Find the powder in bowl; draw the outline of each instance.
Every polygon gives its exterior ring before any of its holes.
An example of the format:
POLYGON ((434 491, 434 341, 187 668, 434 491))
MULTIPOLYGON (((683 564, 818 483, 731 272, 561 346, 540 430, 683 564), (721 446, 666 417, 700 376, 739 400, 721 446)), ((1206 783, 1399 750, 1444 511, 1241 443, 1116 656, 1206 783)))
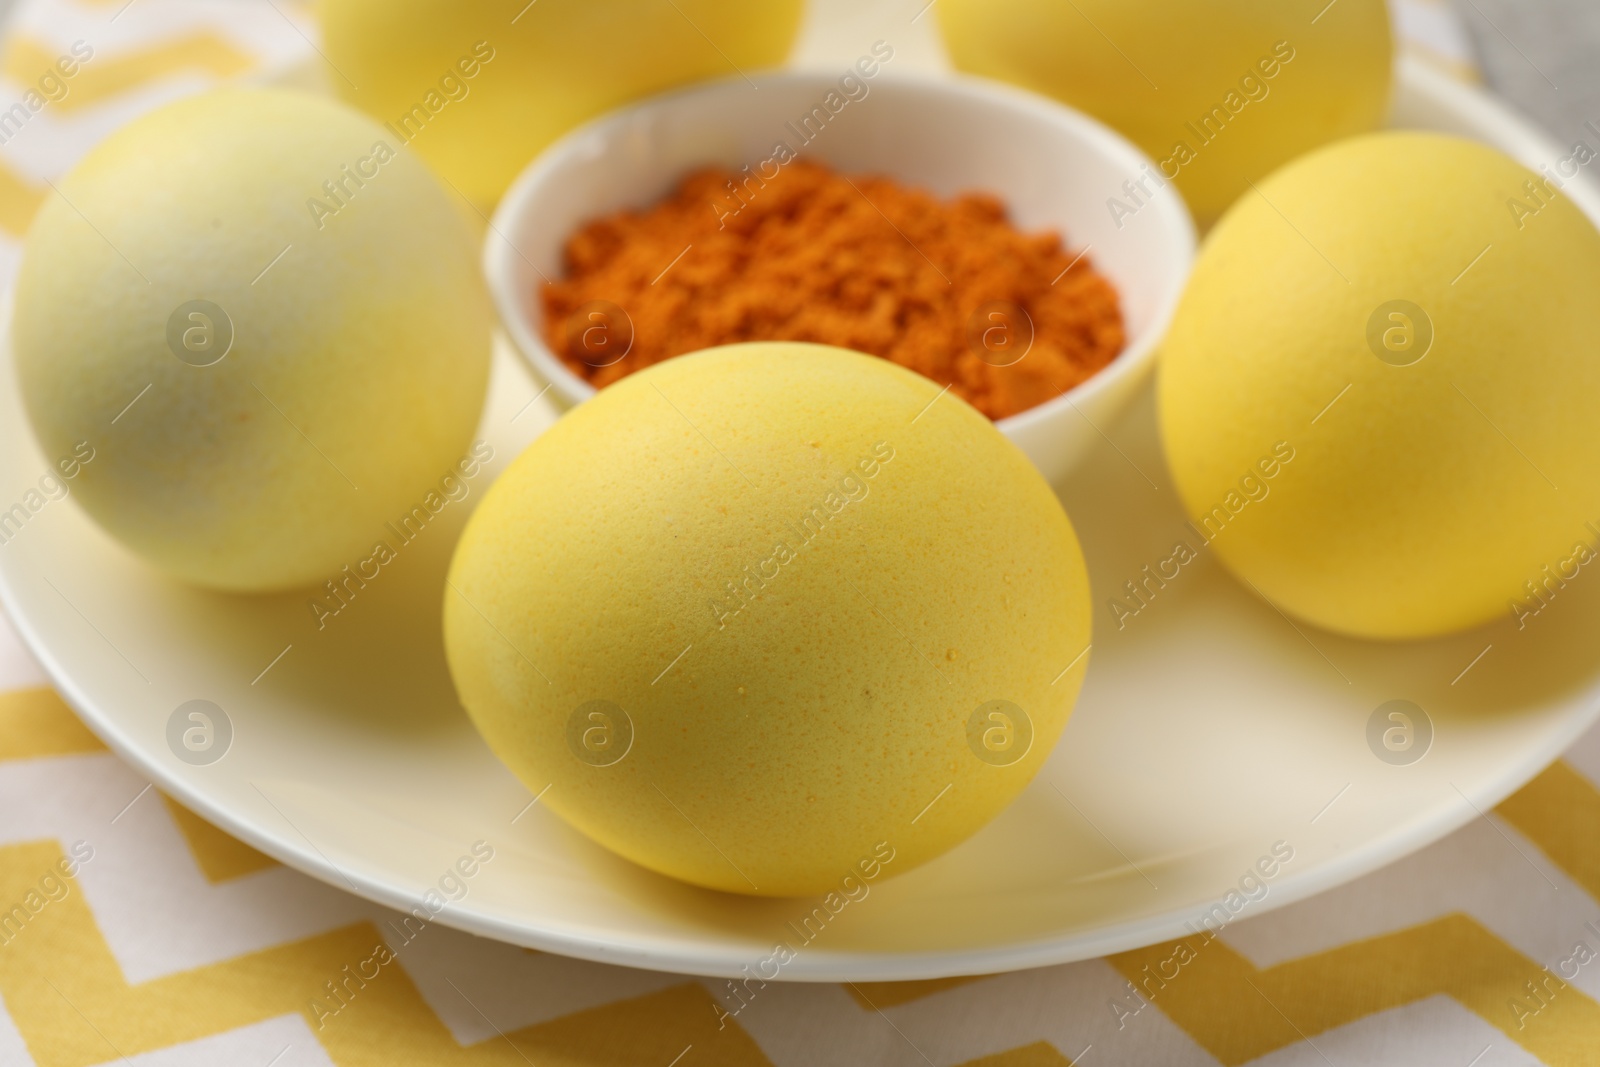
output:
POLYGON ((642 212, 622 212, 589 222, 568 239, 565 277, 542 290, 546 343, 575 372, 599 388, 671 356, 724 344, 761 340, 810 341, 883 356, 946 386, 994 420, 1054 399, 1112 362, 1126 341, 1116 291, 1083 254, 1070 252, 1056 232, 1024 233, 1010 223, 1001 200, 979 192, 945 201, 885 177, 848 177, 804 159, 791 162, 771 178, 710 167, 688 175, 671 196, 642 212))

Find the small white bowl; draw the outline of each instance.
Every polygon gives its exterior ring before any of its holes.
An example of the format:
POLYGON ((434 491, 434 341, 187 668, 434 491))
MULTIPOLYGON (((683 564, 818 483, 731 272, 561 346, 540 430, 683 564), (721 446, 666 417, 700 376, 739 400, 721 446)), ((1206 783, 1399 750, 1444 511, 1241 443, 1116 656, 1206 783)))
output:
POLYGON ((837 77, 811 72, 772 72, 749 82, 739 77, 662 95, 609 114, 569 134, 530 164, 504 196, 486 239, 483 268, 511 342, 564 408, 594 396, 595 388, 568 368, 544 343, 540 285, 562 275, 564 242, 586 221, 624 208, 643 209, 667 195, 689 170, 717 163, 735 170, 770 159, 778 142, 848 174, 884 174, 947 198, 963 191, 987 191, 1004 199, 1014 223, 1024 230, 1055 229, 1118 288, 1127 336, 1127 345, 1110 365, 1066 394, 997 423, 1051 481, 1064 475, 1123 407, 1147 372, 1184 286, 1194 253, 1195 231, 1185 204, 1170 184, 1156 188, 1154 163, 1120 135, 1079 112, 1033 94, 974 78, 900 78, 885 72, 864 80, 868 94, 846 104, 805 144, 799 137, 800 121, 832 93, 844 100, 837 77), (1131 194, 1123 184, 1142 178, 1153 195, 1131 194), (1113 217, 1111 198, 1136 210, 1113 217))

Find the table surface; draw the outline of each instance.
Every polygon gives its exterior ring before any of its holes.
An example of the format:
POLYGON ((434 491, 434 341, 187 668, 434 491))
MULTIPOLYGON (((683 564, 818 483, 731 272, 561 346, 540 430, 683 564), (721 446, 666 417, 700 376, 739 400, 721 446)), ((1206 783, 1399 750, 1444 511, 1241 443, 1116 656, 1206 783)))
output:
MULTIPOLYGON (((976 979, 849 985, 753 985, 736 993, 727 983, 580 962, 474 938, 436 925, 405 942, 387 911, 279 866, 170 802, 110 755, 71 715, 0 618, 0 1067, 101 1064, 277 1066, 434 1064, 491 1065, 919 1064, 1015 1067, 1073 1064, 1470 1065, 1600 1063, 1600 804, 1600 733, 1592 733, 1501 807, 1441 842, 1378 873, 1303 903, 1237 923, 1178 970, 1172 944, 1071 965, 976 979), (368 963, 381 942, 395 955, 381 970, 368 963)), ((18 100, 41 69, 80 38, 97 49, 69 94, 0 146, 0 283, 14 271, 28 220, 54 180, 93 142, 132 115, 220 80, 294 68, 309 57, 316 29, 305 7, 282 0, 0 0, 12 12, 0 59, 0 101, 18 100)), ((1404 0, 1396 12, 1413 46, 1463 76, 1483 79, 1566 141, 1600 141, 1600 23, 1594 0, 1457 0, 1404 0)), ((930 18, 909 22, 925 0, 816 0, 796 62, 821 59, 820 21, 847 23, 869 41, 891 22, 910 55, 936 53, 930 18)))
POLYGON ((1454 0, 1454 9, 1469 34, 1487 84, 1565 142, 1586 139, 1593 145, 1599 136, 1584 127, 1587 122, 1600 123, 1600 7, 1589 0, 1454 0))

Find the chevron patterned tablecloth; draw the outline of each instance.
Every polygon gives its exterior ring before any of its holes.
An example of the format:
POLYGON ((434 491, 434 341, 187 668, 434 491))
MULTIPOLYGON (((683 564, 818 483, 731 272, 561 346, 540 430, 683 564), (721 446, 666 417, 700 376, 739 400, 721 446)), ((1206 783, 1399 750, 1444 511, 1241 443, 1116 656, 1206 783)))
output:
MULTIPOLYGON (((1478 1067, 1600 1064, 1600 731, 1593 733, 1498 809, 1423 852, 1324 896, 1236 924, 1185 968, 1191 976, 1144 1000, 1132 985, 1175 953, 1171 944, 1078 964, 983 978, 853 985, 775 985, 721 1026, 723 982, 598 965, 511 947, 432 925, 364 985, 345 982, 346 971, 393 937, 388 912, 274 863, 165 798, 103 748, 58 698, 5 622, 0 619, 0 1066, 63 1067, 103 1063, 264 1067, 443 1065, 940 1065, 1249 1065, 1390 1064, 1478 1067), (359 991, 334 1014, 333 984, 359 991)), ((29 219, 57 177, 100 137, 137 113, 226 79, 316 80, 315 19, 289 0, 21 0, 0 51, 0 113, 19 100, 27 105, 0 126, 0 281, 9 282, 29 219), (62 55, 76 57, 71 78, 41 82, 62 55)), ((904 56, 938 62, 930 18, 910 22, 922 0, 816 0, 795 61, 826 62, 824 19, 872 34, 875 20, 896 22, 904 56)), ((1396 11, 1406 45, 1465 78, 1476 76, 1463 34, 1440 0, 1407 0, 1396 11)))

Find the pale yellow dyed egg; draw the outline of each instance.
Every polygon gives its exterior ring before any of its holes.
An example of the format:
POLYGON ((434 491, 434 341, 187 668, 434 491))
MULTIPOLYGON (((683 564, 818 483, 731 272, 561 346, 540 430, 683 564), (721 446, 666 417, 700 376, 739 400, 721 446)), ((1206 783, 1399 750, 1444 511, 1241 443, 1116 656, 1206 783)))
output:
POLYGON ((486 391, 492 317, 469 232, 437 180, 408 153, 385 150, 381 128, 342 104, 291 92, 229 89, 189 98, 137 119, 95 147, 46 200, 30 232, 16 286, 12 330, 19 378, 30 419, 46 457, 93 454, 74 480, 74 497, 106 530, 157 567, 189 581, 226 590, 258 591, 316 584, 369 556, 386 523, 408 513, 455 467, 470 443, 486 391))
POLYGON ((1072 525, 1045 481, 985 417, 925 379, 884 360, 811 344, 763 343, 725 347, 665 362, 621 381, 572 411, 521 455, 487 493, 458 545, 443 606, 448 659, 461 699, 492 750, 552 809, 600 843, 647 867, 702 886, 745 894, 784 895, 838 891, 913 868, 966 838, 1008 804, 1036 773, 1063 729, 1087 665, 1090 589, 1072 525))
POLYGON ((1200 223, 1208 226, 1255 180, 1293 158, 1326 142, 1374 129, 1384 116, 1390 91, 1392 54, 1388 14, 1383 0, 1221 0, 942 0, 935 6, 952 61, 959 69, 1012 82, 1057 98, 1106 122, 1138 144, 1156 162, 1154 171, 1129 176, 1130 186, 1106 192, 1106 210, 1123 225, 1141 210, 1161 181, 1174 180, 1200 223))
POLYGON ((398 5, 391 0, 323 0, 320 11, 331 85, 347 100, 386 125, 393 144, 407 143, 484 212, 490 209, 518 172, 550 142, 576 125, 641 96, 698 80, 743 76, 782 64, 798 31, 804 0, 418 0, 398 5))
MULTIPOLYGON (((1280 170, 1234 207, 1209 236, 1162 352, 1158 392, 1161 429, 1170 468, 1195 525, 1224 563, 1283 611, 1332 630, 1374 638, 1422 638, 1536 610, 1592 557, 1600 508, 1600 436, 1593 432, 1600 388, 1600 232, 1552 183, 1482 144, 1436 134, 1386 132, 1331 145, 1280 170)), ((1577 172, 1571 159, 1550 173, 1577 172)))

